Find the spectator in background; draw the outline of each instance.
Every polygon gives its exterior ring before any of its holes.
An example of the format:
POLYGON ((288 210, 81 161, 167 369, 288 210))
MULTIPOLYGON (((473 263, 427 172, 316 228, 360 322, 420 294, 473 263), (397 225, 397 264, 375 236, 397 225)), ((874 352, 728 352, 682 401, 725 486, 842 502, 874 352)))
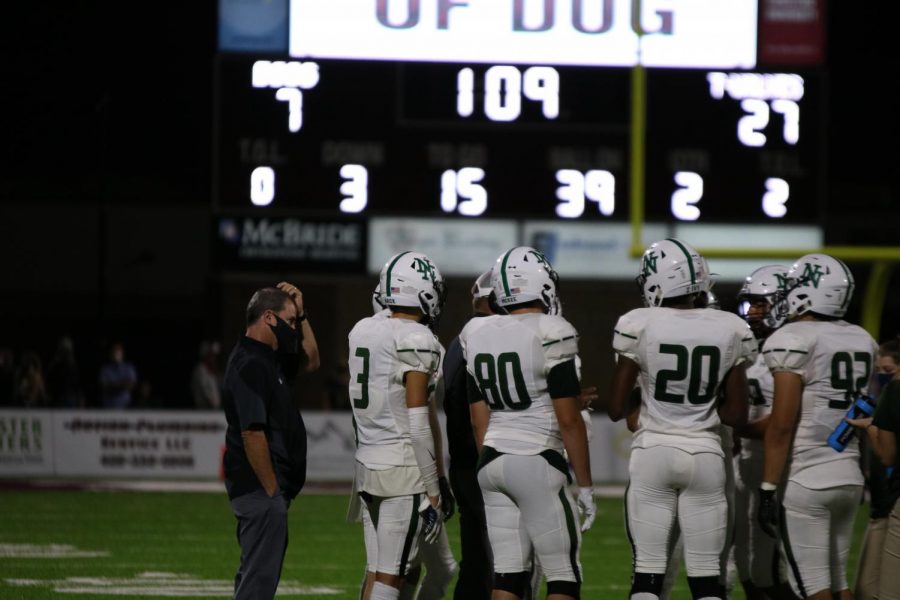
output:
MULTIPOLYGON (((890 470, 878 456, 876 442, 871 436, 880 426, 876 422, 874 427, 867 428, 859 438, 867 443, 866 462, 867 483, 870 491, 870 519, 865 532, 860 551, 854 595, 857 600, 873 600, 880 597, 879 593, 885 593, 886 587, 881 587, 881 582, 897 576, 894 570, 885 571, 891 575, 884 576, 884 563, 883 558, 886 552, 886 541, 891 512, 900 495, 900 478, 889 476, 890 470)), ((900 337, 881 343, 876 361, 876 371, 869 385, 869 395, 877 400, 876 414, 887 414, 890 409, 886 405, 900 397, 900 386, 890 387, 891 382, 900 376, 900 337)), ((887 437, 888 431, 874 436, 887 437)), ((860 421, 871 424, 873 419, 860 421)))
POLYGON ((46 379, 51 405, 55 407, 70 408, 83 408, 85 404, 83 392, 81 386, 79 372, 75 358, 72 339, 68 337, 63 337, 59 340, 56 352, 48 366, 46 379))
POLYGON ((41 361, 38 355, 32 351, 24 353, 16 371, 14 390, 13 404, 17 406, 23 406, 28 408, 45 407, 47 403, 47 397, 41 361))
POLYGON ((0 406, 11 406, 13 399, 14 375, 14 356, 10 348, 0 348, 0 406))
POLYGON ((137 382, 137 372, 133 364, 125 360, 124 347, 120 342, 112 343, 110 350, 109 361, 101 367, 99 375, 99 382, 101 390, 102 408, 124 409, 130 407, 132 400, 132 392, 137 382))
POLYGON ((219 368, 220 345, 215 341, 205 341, 200 344, 199 359, 194 368, 191 379, 191 391, 195 408, 218 410, 221 406, 221 400, 219 368))

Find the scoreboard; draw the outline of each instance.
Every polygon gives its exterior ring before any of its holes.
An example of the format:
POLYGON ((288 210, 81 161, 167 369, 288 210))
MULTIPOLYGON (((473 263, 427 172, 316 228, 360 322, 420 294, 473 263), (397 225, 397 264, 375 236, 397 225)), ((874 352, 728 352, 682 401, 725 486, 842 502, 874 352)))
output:
POLYGON ((643 174, 645 218, 652 221, 817 223, 823 199, 823 74, 817 69, 755 69, 755 4, 747 0, 698 0, 691 10, 707 10, 703 16, 647 8, 637 20, 619 15, 633 3, 616 1, 440 0, 293 0, 289 55, 218 54, 216 62, 214 200, 218 208, 328 215, 394 215, 607 221, 627 221, 632 169, 643 174), (632 164, 631 133, 637 110, 645 123, 642 165, 632 164), (637 101, 632 88, 633 68, 645 66, 645 103, 637 101))

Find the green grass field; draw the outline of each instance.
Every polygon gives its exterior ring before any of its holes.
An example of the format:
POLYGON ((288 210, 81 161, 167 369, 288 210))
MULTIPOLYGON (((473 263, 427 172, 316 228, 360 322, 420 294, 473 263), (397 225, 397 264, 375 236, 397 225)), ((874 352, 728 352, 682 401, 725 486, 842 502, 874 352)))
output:
MULTIPOLYGON (((0 600, 59 598, 94 598, 156 596, 179 597, 228 597, 239 554, 234 534, 235 521, 224 493, 205 493, 0 491, 0 600)), ((299 497, 290 510, 290 539, 279 594, 286 597, 355 599, 365 560, 360 525, 345 523, 346 495, 311 495, 299 497)), ((581 558, 585 573, 584 599, 625 598, 629 583, 631 552, 623 526, 620 500, 600 499, 600 514, 594 528, 585 537, 581 558)), ((851 581, 867 511, 861 509, 857 520, 850 569, 851 581)), ((448 524, 455 555, 459 558, 457 520, 455 516, 448 524)), ((690 596, 682 574, 672 598, 688 600, 690 596)))

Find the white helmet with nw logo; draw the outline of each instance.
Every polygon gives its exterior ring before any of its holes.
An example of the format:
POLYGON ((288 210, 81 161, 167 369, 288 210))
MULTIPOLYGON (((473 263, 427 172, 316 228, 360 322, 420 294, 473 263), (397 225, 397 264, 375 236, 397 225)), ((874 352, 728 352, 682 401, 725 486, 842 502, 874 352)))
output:
POLYGON ((786 298, 787 308, 787 318, 791 319, 809 312, 829 317, 839 318, 844 316, 851 300, 854 288, 854 279, 848 267, 840 260, 826 254, 814 253, 803 256, 795 262, 787 273, 788 283, 786 298))
POLYGON ((439 271, 430 258, 420 252, 406 251, 391 257, 382 268, 379 281, 380 300, 384 307, 413 307, 421 309, 431 323, 435 322, 439 316, 445 299, 445 284, 439 271))
POLYGON ((654 243, 646 249, 642 257, 640 273, 636 280, 646 307, 660 307, 665 299, 709 292, 709 276, 705 260, 696 249, 685 242, 673 238, 669 238, 654 243))
POLYGON ((519 246, 509 250, 498 258, 491 272, 491 282, 497 304, 502 309, 537 300, 541 302, 546 312, 553 314, 558 314, 558 275, 543 254, 534 248, 526 246, 519 246))

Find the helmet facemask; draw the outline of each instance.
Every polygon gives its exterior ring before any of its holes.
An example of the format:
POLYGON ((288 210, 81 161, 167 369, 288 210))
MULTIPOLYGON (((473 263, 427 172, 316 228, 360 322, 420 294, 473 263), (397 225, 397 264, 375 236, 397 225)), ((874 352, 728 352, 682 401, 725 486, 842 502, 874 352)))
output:
POLYGON ((747 322, 757 339, 764 339, 783 324, 787 316, 786 291, 792 284, 788 278, 788 267, 780 265, 767 265, 757 269, 747 277, 737 297, 739 303, 738 312, 743 319, 747 322))

